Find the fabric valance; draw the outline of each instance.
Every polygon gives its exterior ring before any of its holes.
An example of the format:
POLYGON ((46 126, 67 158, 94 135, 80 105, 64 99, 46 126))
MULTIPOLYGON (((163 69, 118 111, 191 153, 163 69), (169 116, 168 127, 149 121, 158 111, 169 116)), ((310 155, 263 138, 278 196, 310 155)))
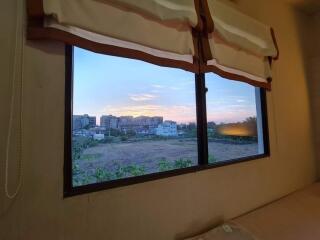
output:
POLYGON ((28 14, 28 39, 48 39, 61 41, 68 44, 77 46, 101 53, 137 59, 163 66, 174 67, 197 73, 214 72, 222 76, 235 80, 244 81, 256 86, 270 88, 271 70, 271 59, 278 58, 278 50, 272 29, 218 0, 141 0, 137 1, 129 0, 27 0, 28 14))
POLYGON ((196 9, 199 2, 192 0, 141 0, 137 1, 129 0, 101 0, 107 2, 116 4, 115 5, 129 9, 131 11, 139 13, 142 15, 147 16, 154 18, 163 22, 184 22, 195 28, 201 28, 201 20, 199 20, 199 16, 196 9))
POLYGON ((167 0, 163 1, 151 0, 138 2, 121 0, 28 0, 28 10, 29 20, 28 35, 29 39, 52 39, 61 41, 97 52, 114 55, 138 59, 160 65, 172 67, 178 67, 189 71, 196 72, 198 68, 194 63, 194 58, 198 57, 196 40, 193 35, 193 28, 199 26, 197 14, 195 3, 198 1, 188 0, 179 1, 167 0))
POLYGON ((257 86, 269 88, 272 77, 271 65, 272 59, 277 59, 279 54, 277 46, 272 28, 242 13, 223 2, 218 0, 208 0, 207 4, 208 10, 207 20, 208 24, 206 37, 203 41, 205 46, 207 46, 205 56, 206 63, 204 67, 205 71, 219 72, 223 76, 237 80, 244 81, 257 86))

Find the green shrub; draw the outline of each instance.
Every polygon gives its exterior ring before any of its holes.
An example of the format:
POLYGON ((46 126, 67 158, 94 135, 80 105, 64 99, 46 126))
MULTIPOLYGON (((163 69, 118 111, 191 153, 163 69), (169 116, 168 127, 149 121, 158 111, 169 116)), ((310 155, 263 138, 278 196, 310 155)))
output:
POLYGON ((72 183, 74 187, 81 186, 82 184, 82 180, 78 178, 73 177, 73 183, 72 183))
POLYGON ((123 167, 118 163, 116 162, 114 163, 115 169, 113 172, 113 179, 115 179, 124 178, 126 174, 123 167))
POLYGON ((166 159, 167 158, 163 158, 159 161, 158 166, 160 172, 167 171, 174 169, 174 168, 173 164, 166 159))
POLYGON ((98 145, 100 143, 96 140, 90 139, 87 144, 87 148, 92 147, 94 147, 98 145))
POLYGON ((86 148, 97 146, 99 143, 99 142, 91 138, 87 137, 82 137, 76 136, 78 137, 73 137, 72 142, 72 158, 73 160, 77 160, 80 159, 83 152, 86 148))
POLYGON ((175 160, 174 164, 174 168, 180 169, 181 168, 186 168, 192 166, 192 161, 190 159, 186 159, 180 158, 179 160, 175 160))
POLYGON ((98 167, 96 170, 94 175, 98 183, 99 182, 104 181, 108 181, 112 179, 112 176, 109 172, 102 168, 98 167))
POLYGON ((209 153, 208 160, 209 163, 213 163, 217 162, 217 160, 214 155, 210 155, 209 153))
POLYGON ((121 141, 127 141, 128 139, 128 137, 124 135, 125 136, 121 136, 121 141))
POLYGON ((125 167, 124 166, 123 171, 124 171, 126 176, 139 176, 144 174, 145 172, 145 166, 141 165, 142 166, 133 165, 129 165, 125 167))
POLYGON ((72 167, 72 171, 73 175, 75 175, 83 173, 83 172, 80 168, 79 164, 73 163, 72 167))
POLYGON ((93 154, 82 154, 80 160, 90 161, 98 159, 102 157, 104 155, 100 153, 95 153, 93 154))
POLYGON ((80 176, 73 176, 73 185, 74 187, 79 186, 87 185, 95 182, 95 181, 94 177, 83 172, 80 176))
POLYGON ((82 184, 80 185, 87 185, 93 183, 94 183, 94 178, 91 176, 86 174, 84 177, 83 181, 82 179, 82 184))

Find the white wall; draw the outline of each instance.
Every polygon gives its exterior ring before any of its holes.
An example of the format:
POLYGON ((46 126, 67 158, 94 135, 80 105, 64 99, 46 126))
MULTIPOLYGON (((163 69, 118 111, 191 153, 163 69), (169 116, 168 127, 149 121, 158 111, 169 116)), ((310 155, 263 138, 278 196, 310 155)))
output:
MULTIPOLYGON (((245 12, 267 24, 273 26, 276 32, 280 49, 280 60, 275 63, 273 89, 267 95, 270 135, 271 157, 254 161, 184 175, 65 199, 62 196, 63 187, 64 93, 64 47, 61 43, 47 42, 27 42, 24 47, 23 150, 23 185, 17 199, 10 201, 4 197, 4 170, 5 144, 8 127, 12 64, 12 55, 14 47, 14 28, 17 11, 16 0, 2 0, 0 4, 0 64, 1 68, 0 95, 0 239, 9 240, 21 239, 26 240, 48 239, 59 240, 105 239, 112 240, 125 239, 150 240, 179 239, 185 236, 199 232, 225 219, 233 218, 309 184, 316 180, 316 164, 314 152, 308 88, 303 45, 299 36, 301 25, 309 35, 306 40, 311 40, 313 30, 306 17, 297 13, 288 5, 283 4, 276 0, 238 0, 238 6, 245 12)), ((16 163, 16 151, 17 137, 14 137, 10 161, 10 188, 14 189, 17 174, 16 163)))

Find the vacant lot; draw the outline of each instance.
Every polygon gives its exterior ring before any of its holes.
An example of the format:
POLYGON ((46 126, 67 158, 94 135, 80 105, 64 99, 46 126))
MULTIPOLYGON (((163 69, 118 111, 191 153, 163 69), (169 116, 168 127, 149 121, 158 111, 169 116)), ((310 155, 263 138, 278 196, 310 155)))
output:
MULTIPOLYGON (((190 165, 195 165, 197 162, 197 142, 194 140, 182 140, 175 139, 171 140, 156 140, 132 142, 120 143, 114 143, 100 144, 97 146, 85 149, 80 159, 75 161, 76 168, 75 177, 81 178, 84 176, 89 177, 95 175, 97 168, 102 169, 109 172, 113 172, 120 167, 133 166, 143 169, 143 173, 151 173, 160 171, 159 163, 171 164, 178 160, 188 161, 190 165)), ((248 156, 251 155, 257 154, 257 144, 233 144, 213 142, 209 142, 209 154, 211 161, 220 161, 248 156)), ((93 178, 88 182, 96 182, 93 178)))

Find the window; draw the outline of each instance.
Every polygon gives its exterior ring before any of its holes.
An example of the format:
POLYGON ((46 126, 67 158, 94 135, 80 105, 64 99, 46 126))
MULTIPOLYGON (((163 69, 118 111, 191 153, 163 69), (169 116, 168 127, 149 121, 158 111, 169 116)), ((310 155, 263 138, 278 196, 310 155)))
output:
POLYGON ((207 113, 208 156, 209 163, 221 162, 261 155, 267 152, 263 130, 263 118, 261 98, 261 90, 245 83, 226 80, 214 74, 206 74, 206 86, 208 90, 206 95, 207 113))
POLYGON ((74 53, 73 109, 72 140, 73 180, 73 186, 78 186, 160 172, 197 165, 198 158, 197 151, 195 84, 194 74, 178 69, 161 67, 140 61, 124 58, 96 54, 76 47, 74 53))
POLYGON ((99 54, 78 48, 68 46, 66 62, 66 129, 65 152, 65 194, 70 195, 169 176, 245 160, 262 157, 268 154, 268 143, 266 127, 264 91, 244 83, 224 79, 214 74, 198 75, 178 69, 157 66, 142 61, 99 54))

